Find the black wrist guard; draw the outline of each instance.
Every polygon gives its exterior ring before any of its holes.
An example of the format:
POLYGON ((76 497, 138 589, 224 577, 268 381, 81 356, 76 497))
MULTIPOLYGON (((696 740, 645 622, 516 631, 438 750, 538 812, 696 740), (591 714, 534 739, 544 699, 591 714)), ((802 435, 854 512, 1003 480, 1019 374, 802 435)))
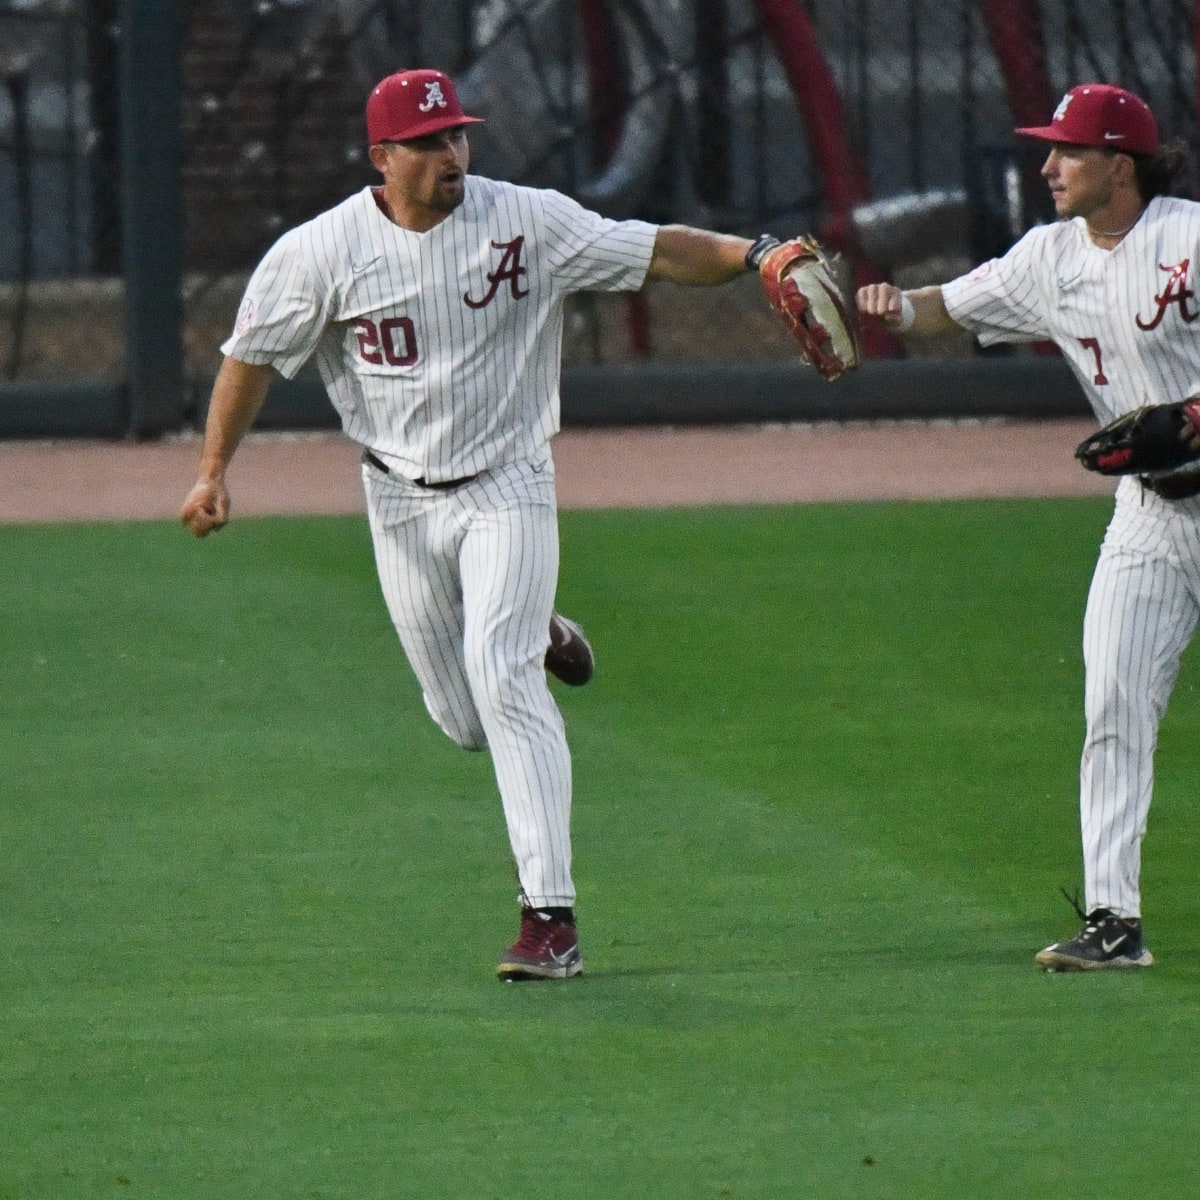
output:
POLYGON ((757 271, 762 259, 770 249, 781 244, 780 239, 768 233, 762 233, 753 243, 745 255, 745 263, 747 270, 757 271))

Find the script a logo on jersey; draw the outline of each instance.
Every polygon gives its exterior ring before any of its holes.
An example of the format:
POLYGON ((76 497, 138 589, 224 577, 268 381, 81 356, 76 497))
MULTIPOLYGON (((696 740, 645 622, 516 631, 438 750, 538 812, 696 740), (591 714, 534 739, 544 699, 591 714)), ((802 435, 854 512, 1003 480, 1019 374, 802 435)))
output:
POLYGON ((1176 265, 1159 264, 1159 269, 1169 275, 1162 293, 1153 297, 1158 309, 1150 321, 1144 321, 1140 315, 1135 314, 1135 322, 1138 328, 1147 331, 1155 329, 1163 320, 1167 310, 1173 304, 1178 304, 1181 318, 1188 323, 1195 321, 1200 315, 1200 311, 1189 310, 1188 301, 1194 299, 1194 291, 1187 287, 1187 277, 1191 259, 1186 259, 1176 265))
POLYGON ((521 286, 521 279, 528 274, 521 262, 524 244, 524 235, 519 235, 510 242, 500 243, 492 241, 491 245, 494 249, 503 251, 501 259, 495 270, 486 274, 489 285, 488 291, 479 299, 472 298, 469 293, 464 293, 463 300, 471 309, 481 309, 495 298, 502 283, 507 280, 510 286, 511 297, 518 300, 528 294, 529 288, 521 286))
POLYGON ((419 111, 427 113, 435 107, 446 108, 448 103, 443 94, 440 80, 425 83, 426 91, 426 99, 417 106, 419 111))

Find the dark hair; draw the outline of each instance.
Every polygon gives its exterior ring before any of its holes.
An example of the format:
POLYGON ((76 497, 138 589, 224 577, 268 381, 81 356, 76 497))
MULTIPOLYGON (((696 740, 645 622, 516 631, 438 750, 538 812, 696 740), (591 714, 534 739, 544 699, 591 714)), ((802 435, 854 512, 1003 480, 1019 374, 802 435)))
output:
POLYGON ((1185 138, 1175 137, 1161 144, 1153 155, 1133 155, 1137 185, 1141 199, 1145 203, 1158 196, 1170 194, 1179 183, 1187 168, 1190 150, 1185 138))

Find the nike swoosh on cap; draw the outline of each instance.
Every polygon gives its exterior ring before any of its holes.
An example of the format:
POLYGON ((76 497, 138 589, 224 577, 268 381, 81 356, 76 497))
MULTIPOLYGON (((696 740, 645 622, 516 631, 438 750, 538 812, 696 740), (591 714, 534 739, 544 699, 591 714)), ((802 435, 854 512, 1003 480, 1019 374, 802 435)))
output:
POLYGON ((1106 132, 1104 135, 1105 140, 1123 140, 1126 135, 1118 133, 1110 133, 1106 132))

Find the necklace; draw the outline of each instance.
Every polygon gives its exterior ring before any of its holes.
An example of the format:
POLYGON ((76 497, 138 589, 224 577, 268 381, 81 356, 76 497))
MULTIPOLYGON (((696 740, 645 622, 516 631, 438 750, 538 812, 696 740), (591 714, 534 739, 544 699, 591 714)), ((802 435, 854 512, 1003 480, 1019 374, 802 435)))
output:
POLYGON ((1106 238, 1120 238, 1126 235, 1138 222, 1144 210, 1139 210, 1138 214, 1130 224, 1120 231, 1110 232, 1100 231, 1094 228, 1089 225, 1089 232, 1093 237, 1106 238))

